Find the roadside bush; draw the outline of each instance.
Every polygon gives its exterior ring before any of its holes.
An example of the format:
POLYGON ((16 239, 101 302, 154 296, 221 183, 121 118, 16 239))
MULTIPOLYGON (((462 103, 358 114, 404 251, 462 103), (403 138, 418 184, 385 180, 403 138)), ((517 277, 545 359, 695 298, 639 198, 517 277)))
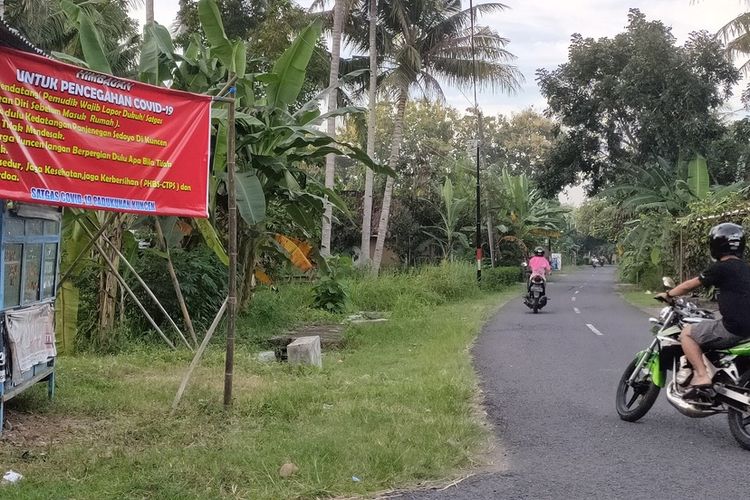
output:
POLYGON ((365 311, 384 311, 393 310, 403 295, 413 295, 416 288, 413 284, 414 276, 406 273, 386 273, 376 277, 368 275, 350 281, 347 287, 350 292, 351 305, 355 309, 365 311))
POLYGON ((378 277, 364 276, 349 283, 351 302, 354 309, 366 311, 383 311, 440 304, 470 297, 479 292, 472 264, 455 262, 451 263, 447 262, 436 266, 427 266, 414 271, 389 274, 383 274, 378 277))
POLYGON ((348 297, 346 292, 340 281, 331 276, 325 276, 312 288, 314 294, 313 307, 333 313, 340 313, 344 311, 348 297))
MULTIPOLYGON (((182 293, 192 320, 197 330, 206 327, 212 320, 227 294, 226 269, 211 250, 201 245, 189 250, 176 249, 171 251, 176 274, 180 283, 182 293)), ((150 251, 141 254, 135 266, 140 275, 159 299, 162 305, 179 326, 183 323, 181 310, 177 300, 173 285, 166 269, 166 260, 150 251)), ((139 299, 157 322, 163 323, 167 320, 132 276, 128 280, 139 299)), ((134 303, 127 299, 127 310, 132 311, 131 321, 134 327, 141 330, 150 330, 151 326, 134 303)))
POLYGON ((498 291, 503 290, 510 286, 522 281, 521 271, 518 266, 503 266, 501 267, 490 268, 482 270, 481 281, 480 285, 482 289, 492 291, 498 291))
POLYGON ((476 272, 474 268, 471 264, 463 262, 444 262, 439 265, 426 267, 422 268, 419 273, 418 281, 424 288, 433 292, 439 296, 443 302, 450 302, 474 296, 478 291, 478 287, 476 279, 476 272))

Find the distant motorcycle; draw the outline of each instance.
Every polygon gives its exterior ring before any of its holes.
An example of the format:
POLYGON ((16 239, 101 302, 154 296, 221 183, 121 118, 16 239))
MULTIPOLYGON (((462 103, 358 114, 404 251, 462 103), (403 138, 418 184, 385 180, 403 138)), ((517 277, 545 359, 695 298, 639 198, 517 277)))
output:
POLYGON ((528 291, 524 301, 525 305, 531 309, 536 313, 547 304, 546 287, 546 281, 544 277, 538 274, 530 276, 528 284, 528 291))

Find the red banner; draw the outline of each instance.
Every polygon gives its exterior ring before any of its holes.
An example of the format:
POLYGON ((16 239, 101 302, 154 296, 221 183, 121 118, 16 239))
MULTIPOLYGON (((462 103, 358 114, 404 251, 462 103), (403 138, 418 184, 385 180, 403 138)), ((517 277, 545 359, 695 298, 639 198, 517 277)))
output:
POLYGON ((196 217, 207 217, 211 97, 170 90, 95 72, 16 50, 0 47, 0 199, 127 212, 196 217))

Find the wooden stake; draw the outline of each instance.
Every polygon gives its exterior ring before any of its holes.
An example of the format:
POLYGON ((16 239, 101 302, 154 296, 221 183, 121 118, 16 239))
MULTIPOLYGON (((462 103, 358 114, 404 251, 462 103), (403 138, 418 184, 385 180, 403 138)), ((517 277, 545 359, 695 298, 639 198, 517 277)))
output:
POLYGON ((207 346, 223 315, 227 306, 228 298, 223 302, 221 307, 204 337, 194 356, 188 369, 183 378, 172 405, 170 415, 174 415, 194 370, 200 361, 207 346))
POLYGON ((168 243, 164 235, 160 222, 159 217, 154 217, 156 230, 159 238, 165 250, 167 261, 168 269, 175 291, 178 302, 186 325, 195 346, 198 346, 197 338, 181 289, 174 267, 168 243))
MULTIPOLYGON (((234 346, 237 310, 237 216, 235 178, 236 157, 235 144, 235 100, 229 103, 227 130, 227 181, 228 199, 229 235, 228 250, 229 256, 228 283, 228 312, 226 350, 224 394, 223 403, 226 408, 232 405, 232 396, 234 353, 234 346)), ((235 87, 230 87, 229 92, 234 98, 236 92, 235 87)), ((229 77, 230 81, 235 78, 235 73, 230 73, 229 77)))

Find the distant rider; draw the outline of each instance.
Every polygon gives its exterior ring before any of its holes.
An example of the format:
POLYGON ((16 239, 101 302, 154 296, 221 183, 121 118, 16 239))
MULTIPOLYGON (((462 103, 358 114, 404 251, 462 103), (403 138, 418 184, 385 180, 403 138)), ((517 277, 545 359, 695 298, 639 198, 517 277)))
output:
POLYGON ((544 278, 547 274, 551 273, 552 269, 550 263, 545 257, 545 251, 543 247, 540 246, 535 248, 534 254, 529 261, 529 268, 531 271, 531 276, 539 275, 544 278))
POLYGON ((668 291, 656 296, 671 303, 675 297, 683 295, 700 286, 717 287, 719 308, 722 318, 717 320, 705 320, 699 323, 684 325, 680 339, 683 351, 693 370, 693 377, 690 385, 692 394, 697 394, 702 389, 710 389, 712 385, 711 377, 703 361, 703 350, 725 349, 746 341, 750 336, 750 266, 742 259, 746 243, 743 227, 730 223, 723 223, 713 227, 709 234, 709 243, 711 258, 716 261, 697 277, 687 280, 668 291))

